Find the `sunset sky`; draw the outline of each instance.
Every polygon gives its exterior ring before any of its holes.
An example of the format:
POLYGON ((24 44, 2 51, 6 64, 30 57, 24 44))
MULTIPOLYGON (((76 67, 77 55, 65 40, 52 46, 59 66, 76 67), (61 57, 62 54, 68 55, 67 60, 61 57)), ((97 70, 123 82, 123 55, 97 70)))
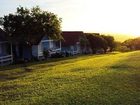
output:
POLYGON ((1 17, 9 13, 12 13, 16 11, 16 7, 20 5, 25 7, 30 8, 37 5, 40 6, 41 9, 46 10, 47 10, 56 14, 60 17, 62 18, 62 30, 68 31, 72 31, 76 30, 77 31, 81 30, 85 32, 91 32, 110 33, 115 33, 128 34, 138 36, 140 36, 140 0, 0 0, 0 17, 1 17))

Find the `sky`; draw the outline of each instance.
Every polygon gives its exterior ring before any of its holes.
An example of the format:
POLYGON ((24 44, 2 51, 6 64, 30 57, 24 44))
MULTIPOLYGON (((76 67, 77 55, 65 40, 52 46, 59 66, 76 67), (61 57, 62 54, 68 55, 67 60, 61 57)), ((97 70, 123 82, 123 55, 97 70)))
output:
POLYGON ((24 7, 30 8, 37 5, 40 6, 41 9, 52 12, 58 15, 58 17, 62 18, 62 30, 65 31, 75 31, 94 32, 105 33, 124 34, 132 35, 136 36, 140 36, 140 8, 139 3, 140 5, 140 0, 0 0, 0 17, 2 17, 10 13, 14 13, 15 12, 17 7, 20 5, 24 7))

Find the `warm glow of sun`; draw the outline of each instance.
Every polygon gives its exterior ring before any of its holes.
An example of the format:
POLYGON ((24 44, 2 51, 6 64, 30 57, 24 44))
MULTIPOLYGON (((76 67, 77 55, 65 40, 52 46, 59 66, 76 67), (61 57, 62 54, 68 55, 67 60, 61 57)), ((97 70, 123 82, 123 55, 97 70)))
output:
POLYGON ((63 27, 64 30, 83 30, 87 32, 95 32, 116 33, 127 34, 131 36, 140 36, 140 15, 138 11, 139 9, 140 11, 139 2, 140 1, 134 0, 88 0, 88 3, 87 1, 77 0, 77 4, 76 7, 73 5, 72 4, 71 9, 73 10, 66 9, 69 11, 64 14, 63 27), (73 8, 75 8, 75 10, 72 9, 73 8))
POLYGON ((15 12, 17 6, 21 5, 22 6, 30 8, 36 5, 39 5, 43 10, 47 10, 52 12, 56 14, 60 17, 62 18, 62 30, 69 30, 73 31, 74 30, 79 31, 79 30, 87 32, 91 32, 110 33, 116 33, 125 34, 133 36, 140 36, 140 14, 139 12, 140 8, 139 3, 140 5, 140 0, 33 0, 11 0, 13 1, 7 0, 1 0, 0 3, 1 4, 0 11, 0 16, 2 16, 11 12, 15 12))

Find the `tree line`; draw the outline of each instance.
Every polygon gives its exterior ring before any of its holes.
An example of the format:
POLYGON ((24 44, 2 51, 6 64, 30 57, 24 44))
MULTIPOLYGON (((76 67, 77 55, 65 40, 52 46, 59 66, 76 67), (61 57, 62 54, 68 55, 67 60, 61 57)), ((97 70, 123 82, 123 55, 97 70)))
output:
POLYGON ((135 38, 126 40, 125 41, 121 43, 122 42, 116 42, 116 50, 119 51, 123 52, 130 51, 140 50, 140 37, 135 38))
POLYGON ((86 38, 87 36, 88 44, 92 50, 92 53, 98 53, 96 52, 101 51, 101 53, 112 52, 114 50, 115 46, 115 41, 113 36, 108 35, 108 36, 101 34, 101 35, 97 33, 85 33, 86 38))

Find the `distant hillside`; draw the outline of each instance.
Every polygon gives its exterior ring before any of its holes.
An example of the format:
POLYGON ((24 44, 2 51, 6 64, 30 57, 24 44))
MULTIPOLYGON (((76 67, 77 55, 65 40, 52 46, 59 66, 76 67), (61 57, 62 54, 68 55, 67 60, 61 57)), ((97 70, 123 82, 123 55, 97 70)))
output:
POLYGON ((89 33, 93 33, 103 35, 107 35, 114 36, 115 40, 121 42, 125 41, 125 40, 134 38, 138 37, 138 35, 136 36, 126 34, 112 33, 106 33, 102 32, 104 33, 100 32, 86 32, 89 33))
POLYGON ((122 42, 128 39, 131 39, 136 37, 131 35, 120 34, 108 33, 103 33, 106 35, 114 36, 115 40, 118 41, 122 42))
POLYGON ((118 41, 122 42, 128 39, 135 38, 134 36, 124 35, 113 35, 116 41, 118 41))

